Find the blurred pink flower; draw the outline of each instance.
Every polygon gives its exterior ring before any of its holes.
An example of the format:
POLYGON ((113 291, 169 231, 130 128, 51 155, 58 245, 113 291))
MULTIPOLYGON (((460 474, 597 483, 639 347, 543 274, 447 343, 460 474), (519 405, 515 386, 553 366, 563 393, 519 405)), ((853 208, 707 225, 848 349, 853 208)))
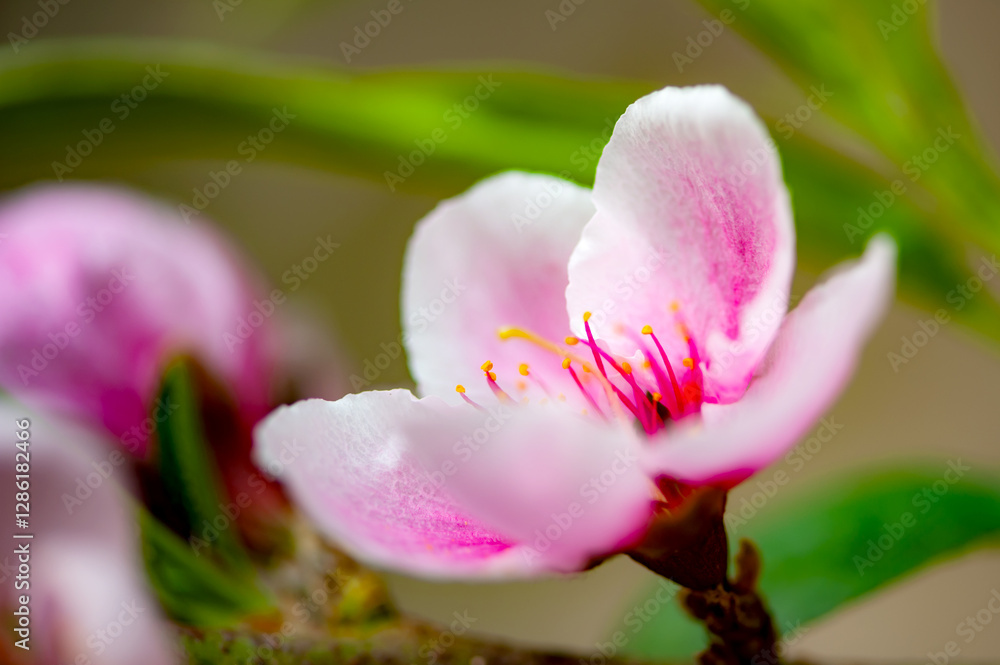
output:
POLYGON ((172 406, 154 403, 162 368, 176 353, 193 356, 221 381, 249 425, 264 415, 271 404, 271 323, 253 307, 263 283, 221 236, 205 226, 185 224, 174 210, 123 189, 93 185, 37 186, 3 201, 0 214, 0 387, 26 402, 55 409, 103 426, 136 454, 145 454, 155 418, 167 415, 172 406))
POLYGON ((3 534, 9 546, 0 557, 0 605, 6 618, 14 617, 15 626, 0 647, 0 661, 49 665, 57 663, 89 663, 93 665, 165 665, 176 662, 170 638, 170 629, 144 579, 135 517, 118 482, 125 460, 123 452, 111 450, 89 430, 35 415, 0 399, 0 423, 9 449, 0 461, 0 471, 9 484, 0 500, 0 506, 9 517, 3 534), (31 494, 26 528, 17 528, 13 515, 26 512, 15 505, 19 498, 13 485, 18 475, 30 477, 25 490, 31 494), (27 454, 14 456, 21 452, 14 444, 21 443, 27 454), (26 638, 25 650, 14 644, 26 638))
POLYGON ((657 517, 677 511, 695 486, 730 487, 782 456, 830 406, 848 381, 864 342, 892 299, 895 245, 883 236, 872 241, 861 261, 843 267, 786 315, 794 263, 794 232, 789 200, 774 147, 752 109, 720 87, 667 88, 636 101, 621 118, 599 162, 593 192, 550 176, 510 173, 491 178, 433 210, 418 226, 407 250, 401 311, 409 362, 421 400, 404 390, 349 395, 335 402, 307 401, 275 411, 256 431, 257 459, 279 470, 293 498, 316 523, 351 553, 372 564, 437 577, 492 577, 579 570, 616 552, 642 553, 657 517))

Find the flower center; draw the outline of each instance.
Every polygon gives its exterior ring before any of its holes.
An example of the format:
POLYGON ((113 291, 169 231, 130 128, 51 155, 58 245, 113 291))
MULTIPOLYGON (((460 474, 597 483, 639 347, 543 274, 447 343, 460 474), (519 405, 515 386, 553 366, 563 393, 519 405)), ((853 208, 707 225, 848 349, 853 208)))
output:
MULTIPOLYGON (((627 359, 611 354, 599 345, 592 332, 589 322, 591 315, 588 311, 583 317, 586 337, 568 336, 561 345, 519 328, 504 328, 498 334, 502 340, 520 339, 540 347, 560 358, 562 370, 568 373, 574 384, 589 406, 584 412, 607 420, 611 418, 629 419, 629 414, 648 435, 654 434, 672 422, 700 412, 703 401, 703 378, 697 346, 682 322, 678 328, 688 348, 688 354, 675 369, 658 337, 649 325, 643 327, 640 334, 632 335, 636 345, 635 355, 642 355, 641 368, 633 368, 627 359), (585 348, 583 355, 577 352, 585 348)), ((548 396, 542 403, 552 399, 566 400, 564 395, 553 396, 545 382, 522 363, 516 385, 519 390, 527 389, 527 381, 533 382, 548 396)), ((513 404, 516 400, 498 384, 493 362, 487 361, 481 367, 488 385, 499 402, 513 404)), ((455 388, 466 402, 478 409, 484 408, 465 395, 465 388, 460 385, 455 388)))

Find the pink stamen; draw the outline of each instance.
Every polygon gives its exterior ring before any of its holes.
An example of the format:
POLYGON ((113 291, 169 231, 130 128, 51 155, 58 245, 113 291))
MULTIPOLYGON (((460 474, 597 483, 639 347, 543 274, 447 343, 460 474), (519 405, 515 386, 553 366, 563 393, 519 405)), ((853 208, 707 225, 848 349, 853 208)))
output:
POLYGON ((597 413, 603 418, 605 418, 603 411, 601 410, 596 401, 583 385, 577 374, 571 365, 571 362, 569 358, 565 358, 562 364, 563 368, 567 369, 579 389, 597 413))
MULTIPOLYGON (((590 346, 592 350, 597 349, 597 345, 593 336, 591 328, 589 325, 589 320, 591 317, 591 312, 585 312, 583 318, 589 346, 590 346)), ((595 350, 594 353, 595 362, 599 371, 607 378, 600 355, 599 356, 595 350)))
POLYGON ((663 404, 673 417, 679 416, 680 412, 679 406, 676 402, 675 394, 671 382, 662 369, 646 345, 637 340, 637 342, 656 379, 660 395, 668 400, 663 404))
POLYGON ((668 374, 673 394, 677 404, 678 414, 684 411, 684 403, 679 384, 667 355, 660 342, 653 331, 651 327, 647 325, 643 328, 642 332, 648 335, 652 338, 657 349, 660 354, 668 374))
POLYGON ((631 372, 631 368, 627 362, 621 362, 621 369, 622 375, 632 388, 635 401, 638 408, 641 404, 640 416, 639 418, 647 433, 651 433, 655 431, 658 418, 654 405, 646 395, 645 391, 641 389, 631 372), (648 412, 649 418, 644 417, 648 412))
POLYGON ((552 398, 552 394, 546 383, 532 373, 531 373, 527 364, 523 363, 519 366, 519 373, 537 386, 550 398, 552 398))
POLYGON ((514 400, 506 392, 502 390, 496 382, 496 374, 490 370, 494 369, 492 361, 487 361, 480 367, 484 372, 487 383, 490 388, 499 401, 504 402, 513 402, 514 400))
POLYGON ((487 410, 467 396, 465 387, 460 384, 456 386, 456 392, 460 394, 464 401, 475 408, 485 413, 487 410))

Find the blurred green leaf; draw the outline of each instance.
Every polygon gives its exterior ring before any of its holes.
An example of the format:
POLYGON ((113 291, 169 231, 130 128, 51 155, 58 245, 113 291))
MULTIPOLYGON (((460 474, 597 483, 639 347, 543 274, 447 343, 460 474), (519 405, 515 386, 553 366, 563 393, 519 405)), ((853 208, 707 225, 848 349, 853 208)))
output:
MULTIPOLYGON (((899 294, 911 302, 932 311, 943 306, 952 292, 970 277, 965 246, 944 236, 930 225, 921 221, 925 214, 908 199, 901 197, 892 205, 885 208, 882 216, 866 230, 858 224, 860 208, 868 208, 875 200, 875 193, 889 189, 890 183, 877 173, 798 133, 789 140, 779 140, 778 145, 784 164, 784 175, 792 196, 796 219, 798 262, 810 267, 825 267, 858 254, 868 238, 880 231, 890 232, 899 245, 899 294)), ((1000 340, 1000 305, 991 297, 968 299, 961 310, 955 311, 948 305, 950 315, 996 340, 1000 340)))
POLYGON ((254 575, 252 563, 238 535, 238 530, 231 517, 221 509, 227 503, 222 496, 222 484, 216 472, 215 464, 203 432, 197 392, 190 369, 184 361, 177 361, 167 368, 163 378, 159 401, 166 406, 169 416, 157 420, 157 458, 159 475, 164 485, 166 497, 175 510, 182 513, 191 532, 191 544, 196 554, 216 558, 225 566, 231 575, 252 579, 254 575))
POLYGON ((821 107, 872 143, 898 168, 908 189, 924 188, 941 202, 945 214, 935 220, 951 235, 965 234, 966 239, 994 252, 1000 247, 1000 179, 956 88, 939 57, 931 32, 936 4, 933 0, 902 2, 898 0, 756 0, 699 0, 714 16, 728 10, 734 14, 730 26, 754 42, 807 91, 814 87, 826 89, 832 96, 821 107), (938 138, 951 132, 960 136, 951 146, 938 138), (927 162, 920 157, 927 151, 927 162))
POLYGON ((209 558, 197 556, 188 544, 154 518, 144 509, 139 507, 139 521, 143 546, 143 554, 149 580, 162 605, 171 618, 185 624, 208 628, 230 627, 239 624, 247 618, 271 613, 275 610, 271 599, 242 575, 235 575, 217 566, 209 558))
POLYGON ((102 139, 65 177, 125 176, 138 166, 176 158, 204 158, 245 161, 252 147, 246 139, 267 129, 278 111, 291 119, 274 140, 255 152, 261 158, 332 169, 385 182, 385 172, 399 172, 401 159, 417 165, 400 190, 453 192, 484 176, 508 168, 564 171, 585 181, 592 178, 597 158, 582 155, 583 149, 601 150, 601 135, 631 101, 657 87, 649 83, 575 80, 540 74, 503 70, 426 72, 407 71, 349 74, 310 60, 283 60, 259 54, 171 43, 90 40, 33 44, 18 55, 0 56, 0 137, 7 157, 0 166, 0 188, 10 188, 38 178, 56 178, 53 162, 65 164, 68 150, 87 139, 84 131, 102 139), (140 103, 121 99, 145 80, 153 88, 140 103), (98 131, 104 118, 114 127, 110 133, 98 131), (426 157, 419 149, 429 141, 434 151, 426 157))
MULTIPOLYGON (((979 544, 995 544, 1000 532, 1000 478, 974 474, 967 466, 953 484, 960 462, 948 462, 935 469, 869 473, 863 476, 852 475, 846 482, 829 485, 796 501, 756 515, 756 508, 731 503, 726 518, 732 540, 747 537, 759 545, 763 558, 762 588, 780 631, 789 631, 873 590, 939 558, 979 544)), ((706 639, 700 627, 684 617, 676 602, 663 603, 655 598, 660 586, 652 584, 650 594, 638 600, 636 607, 648 602, 660 608, 633 634, 627 622, 618 627, 628 636, 627 653, 649 659, 685 659, 705 647, 706 639)))
MULTIPOLYGON (((91 136, 101 139, 66 177, 127 177, 145 165, 172 159, 204 158, 218 161, 217 171, 232 159, 242 168, 252 159, 286 161, 368 178, 396 191, 453 195, 480 178, 508 168, 558 173, 591 185, 599 155, 613 125, 629 103, 660 86, 654 83, 592 80, 498 68, 475 71, 411 71, 346 73, 313 61, 153 41, 84 41, 33 43, 19 55, 0 57, 0 140, 7 158, 0 163, 0 189, 20 186, 34 179, 54 177, 54 163, 67 164, 67 153, 91 136), (276 111, 294 116, 272 142, 258 150, 246 141, 268 127, 276 111), (129 91, 145 80, 153 87, 139 103, 129 91), (407 163, 414 171, 403 182, 386 180, 386 173, 409 174, 407 163), (104 119, 114 128, 109 134, 98 130, 104 119), (455 106, 466 104, 475 111, 457 111, 455 106)), ((947 293, 969 277, 964 242, 941 230, 947 226, 906 199, 901 199, 859 237, 844 226, 857 222, 859 207, 872 205, 874 192, 888 189, 889 179, 798 134, 777 141, 795 206, 801 262, 817 270, 861 251, 864 238, 879 229, 889 230, 901 244, 901 287, 905 296, 919 305, 939 308, 947 293)), ((1000 339, 1000 306, 990 298, 979 298, 954 316, 995 339, 1000 339)))

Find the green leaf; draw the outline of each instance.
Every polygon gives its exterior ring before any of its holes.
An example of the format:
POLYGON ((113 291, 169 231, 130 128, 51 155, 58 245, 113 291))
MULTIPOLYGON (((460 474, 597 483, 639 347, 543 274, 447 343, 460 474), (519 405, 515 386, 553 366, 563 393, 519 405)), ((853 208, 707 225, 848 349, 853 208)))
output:
POLYGON ((592 178, 597 158, 581 151, 603 147, 602 135, 630 102, 657 87, 649 83, 577 80, 500 68, 479 71, 346 73, 311 60, 281 60, 259 54, 164 42, 100 40, 38 43, 18 55, 0 56, 0 138, 6 158, 0 166, 0 187, 9 188, 40 178, 55 178, 54 161, 73 169, 63 177, 123 176, 144 163, 176 158, 207 158, 245 162, 251 150, 257 158, 289 161, 382 180, 416 152, 414 172, 395 188, 407 191, 457 191, 484 176, 509 168, 564 171, 585 181, 592 178), (245 141, 268 127, 277 112, 289 114, 289 124, 259 151, 245 141), (68 150, 85 140, 84 130, 102 139, 76 167, 66 162, 68 150), (121 98, 144 81, 152 88, 134 108, 121 98), (424 160, 417 142, 430 141, 434 152, 424 160), (114 128, 110 133, 97 131, 104 119, 114 128))
MULTIPOLYGON (((900 246, 899 267, 899 294, 910 302, 931 310, 942 307, 948 300, 948 295, 969 278, 965 246, 957 244, 921 219, 923 214, 909 199, 901 198, 885 209, 883 215, 865 230, 859 223, 860 209, 872 205, 874 192, 887 190, 891 183, 880 175, 813 141, 799 133, 789 140, 779 140, 785 178, 792 196, 796 219, 798 261, 808 267, 828 266, 859 254, 867 239, 877 232, 889 232, 900 246)), ((1000 304, 991 297, 969 299, 961 310, 955 311, 948 305, 952 317, 996 340, 1000 340, 1000 304)))
MULTIPOLYGON (((996 543, 1000 533, 1000 478, 975 475, 966 468, 957 479, 950 462, 922 470, 867 473, 826 487, 803 498, 757 515, 752 505, 729 505, 727 519, 731 540, 747 537, 759 545, 763 559, 762 589, 781 631, 817 618, 844 604, 942 557, 979 544, 996 543)), ((705 646, 706 639, 700 628, 684 616, 675 602, 663 603, 655 598, 660 585, 652 584, 649 595, 636 600, 637 608, 648 602, 663 607, 634 635, 627 622, 618 627, 630 638, 626 649, 631 655, 651 659, 687 658, 705 646)))
POLYGON ((752 0, 698 0, 715 16, 726 10, 733 12, 732 27, 768 53, 809 95, 814 88, 826 90, 822 108, 873 144, 897 167, 908 193, 924 188, 944 204, 946 214, 935 220, 949 236, 964 235, 967 240, 996 251, 1000 246, 1000 180, 993 169, 994 163, 939 56, 931 34, 935 2, 920 2, 915 13, 907 13, 898 0, 752 0), (956 142, 938 140, 950 130, 961 137, 956 142), (919 157, 927 150, 929 155, 925 164, 919 157))
POLYGON ((272 600, 253 583, 249 583, 244 575, 235 575, 218 567, 208 557, 199 557, 188 544, 154 518, 143 508, 139 507, 139 521, 143 546, 143 554, 149 580, 166 612, 174 619, 185 624, 207 628, 229 627, 239 624, 247 618, 273 613, 275 609, 272 600))
MULTIPOLYGON (((259 54, 156 41, 93 41, 39 42, 17 56, 0 57, 0 142, 7 158, 0 161, 0 189, 18 186, 53 175, 53 162, 65 163, 68 148, 77 145, 105 119, 114 127, 66 177, 127 177, 151 161, 198 158, 245 163, 248 158, 287 161, 367 178, 387 186, 386 173, 400 173, 400 164, 429 140, 434 148, 402 183, 392 181, 395 190, 453 196, 480 178, 508 168, 559 173, 591 185, 598 157, 617 118, 631 102, 662 84, 580 79, 497 67, 471 71, 413 71, 346 73, 310 60, 269 58, 259 54), (246 153, 248 136, 268 127, 277 110, 296 116, 263 150, 246 153), (133 110, 120 99, 140 82, 156 83, 148 68, 163 78, 133 110), (467 114, 454 109, 469 100, 478 107, 467 114), (485 99, 472 98, 478 87, 485 99)), ((966 245, 942 230, 946 225, 906 199, 896 203, 860 238, 844 228, 858 219, 858 208, 872 204, 874 192, 889 189, 889 179, 797 134, 789 140, 777 139, 794 202, 798 230, 800 262, 819 270, 861 251, 864 238, 879 228, 889 230, 901 244, 901 290, 912 302, 938 308, 947 293, 967 278, 966 245)), ((1000 306, 989 298, 978 298, 955 316, 993 338, 1000 339, 1000 306)))
POLYGON ((227 504, 222 495, 222 484, 216 471, 214 460, 203 432, 197 392, 190 369, 184 361, 176 361, 164 373, 159 399, 170 416, 157 419, 157 458, 159 474, 165 488, 165 494, 175 510, 181 511, 192 534, 192 543, 195 553, 215 557, 230 570, 231 574, 251 579, 254 575, 252 563, 239 537, 237 527, 222 508, 227 504))

